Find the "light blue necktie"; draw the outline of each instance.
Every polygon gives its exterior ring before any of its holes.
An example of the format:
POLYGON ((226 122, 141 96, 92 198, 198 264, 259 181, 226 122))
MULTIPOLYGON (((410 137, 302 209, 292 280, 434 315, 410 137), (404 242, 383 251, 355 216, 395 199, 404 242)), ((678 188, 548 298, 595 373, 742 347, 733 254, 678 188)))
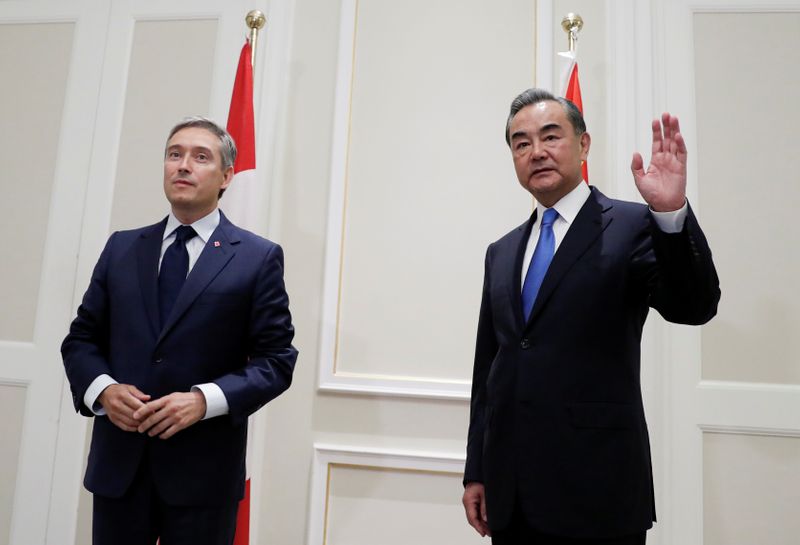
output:
POLYGON ((544 211, 541 224, 539 236, 525 279, 522 290, 522 305, 525 322, 529 319, 538 293, 555 251, 555 239, 552 226, 558 216, 558 212, 553 207, 544 211))

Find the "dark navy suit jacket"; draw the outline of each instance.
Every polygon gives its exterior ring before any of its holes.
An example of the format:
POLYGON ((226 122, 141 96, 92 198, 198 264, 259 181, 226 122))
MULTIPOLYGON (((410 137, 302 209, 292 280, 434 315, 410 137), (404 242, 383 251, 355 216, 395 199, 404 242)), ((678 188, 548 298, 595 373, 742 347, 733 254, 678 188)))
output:
POLYGON ((632 534, 650 528, 655 517, 649 442, 640 388, 640 339, 650 306, 672 323, 701 324, 714 317, 721 292, 708 244, 690 208, 682 233, 666 234, 659 230, 645 205, 609 199, 594 188, 554 255, 527 324, 523 319, 520 294, 522 261, 535 216, 488 247, 475 357, 465 482, 483 482, 486 490, 489 527, 499 530, 508 524, 516 501, 529 522, 541 532, 578 538, 600 538, 632 534))
POLYGON ((95 378, 105 372, 120 383, 132 384, 155 399, 173 392, 187 392, 195 384, 214 382, 220 387, 229 404, 230 414, 198 422, 166 440, 120 430, 105 416, 95 418, 85 485, 94 494, 118 498, 128 489, 145 455, 162 498, 173 505, 212 505, 241 499, 244 490, 247 417, 289 387, 297 354, 291 343, 294 333, 283 278, 283 255, 280 246, 233 225, 221 212, 220 222, 191 271, 165 325, 160 328, 158 314, 158 265, 166 221, 139 229, 113 233, 103 250, 69 333, 61 348, 76 410, 89 417, 94 415, 83 403, 84 392, 95 378))

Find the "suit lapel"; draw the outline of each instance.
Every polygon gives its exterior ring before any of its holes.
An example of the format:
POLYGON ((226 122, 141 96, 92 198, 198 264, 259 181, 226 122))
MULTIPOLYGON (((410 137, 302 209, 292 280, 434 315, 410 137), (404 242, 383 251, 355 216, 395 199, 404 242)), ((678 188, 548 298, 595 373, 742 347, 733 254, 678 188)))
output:
POLYGON ((220 211, 220 223, 211 235, 197 261, 188 276, 180 292, 173 308, 159 336, 158 343, 162 340, 181 318, 196 299, 227 264, 236 253, 235 247, 240 241, 237 230, 220 211))
POLYGON ((154 335, 158 334, 159 321, 158 298, 158 267, 164 230, 166 226, 166 219, 145 229, 140 236, 136 249, 137 257, 137 269, 141 292, 146 312, 154 335))
POLYGON ((568 271, 595 241, 611 222, 611 216, 608 212, 612 207, 612 203, 593 187, 592 192, 582 207, 558 248, 544 278, 525 329, 529 329, 540 313, 550 297, 568 271))

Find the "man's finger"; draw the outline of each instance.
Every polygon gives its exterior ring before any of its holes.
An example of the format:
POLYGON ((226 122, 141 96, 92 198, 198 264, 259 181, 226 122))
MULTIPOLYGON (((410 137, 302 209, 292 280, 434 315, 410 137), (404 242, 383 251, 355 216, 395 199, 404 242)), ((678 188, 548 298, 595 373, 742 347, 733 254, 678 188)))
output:
POLYGON ((154 401, 141 404, 142 405, 138 407, 133 416, 138 420, 145 420, 151 415, 163 408, 166 403, 167 397, 163 397, 154 401))
POLYGON ((663 136, 665 142, 671 142, 673 135, 673 126, 671 122, 671 118, 670 113, 666 112, 661 115, 661 125, 663 128, 663 136))
POLYGON ((654 119, 652 123, 652 153, 654 154, 658 153, 662 151, 662 134, 661 125, 658 119, 654 119))
POLYGON ((136 431, 136 428, 129 425, 119 420, 115 419, 110 419, 112 423, 113 424, 124 431, 129 432, 136 431))
POLYGON ((151 397, 150 395, 144 393, 135 386, 131 385, 129 388, 129 391, 134 397, 143 402, 149 401, 151 397))
POLYGON ((132 414, 143 406, 144 404, 142 401, 132 395, 133 394, 128 393, 127 395, 123 396, 120 400, 121 405, 127 409, 129 409, 132 414))
MULTIPOLYGON (((141 417, 138 430, 141 434, 149 431, 167 418, 169 414, 164 410, 154 410, 145 417, 141 417)), ((152 409, 148 405, 147 410, 152 409)), ((145 411, 145 408, 141 409, 145 411)))
POLYGON ((173 423, 171 419, 165 418, 147 430, 147 434, 151 437, 159 436, 164 432, 172 427, 173 423))
POLYGON ((169 427, 166 431, 158 435, 160 439, 164 440, 168 439, 178 432, 185 428, 177 424, 173 424, 173 425, 169 427))

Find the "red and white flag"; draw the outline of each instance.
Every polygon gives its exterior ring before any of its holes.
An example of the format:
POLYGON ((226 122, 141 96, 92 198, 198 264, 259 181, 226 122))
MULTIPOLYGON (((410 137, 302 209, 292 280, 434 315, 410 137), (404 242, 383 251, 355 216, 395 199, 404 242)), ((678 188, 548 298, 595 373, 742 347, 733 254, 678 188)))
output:
POLYGON ((249 230, 256 230, 261 194, 256 182, 255 131, 253 97, 253 71, 251 59, 251 45, 247 41, 242 48, 234 83, 227 125, 227 129, 235 141, 238 153, 234 166, 234 180, 226 191, 222 202, 227 215, 239 226, 249 230))
MULTIPOLYGON (((256 179, 254 106, 253 102, 253 75, 250 43, 246 42, 241 51, 235 79, 227 124, 227 129, 235 141, 238 153, 234 166, 234 179, 225 194, 226 211, 237 225, 253 231, 258 210, 256 179)), ((245 495, 239 505, 234 545, 250 545, 250 493, 251 489, 250 466, 252 457, 253 441, 252 433, 254 421, 251 416, 248 425, 245 495)))
MULTIPOLYGON (((558 55, 561 64, 561 73, 559 91, 560 95, 575 104, 581 113, 584 113, 578 73, 578 65, 575 51, 559 52, 558 55)), ((583 178, 588 184, 588 165, 585 160, 582 165, 582 172, 583 178)))

